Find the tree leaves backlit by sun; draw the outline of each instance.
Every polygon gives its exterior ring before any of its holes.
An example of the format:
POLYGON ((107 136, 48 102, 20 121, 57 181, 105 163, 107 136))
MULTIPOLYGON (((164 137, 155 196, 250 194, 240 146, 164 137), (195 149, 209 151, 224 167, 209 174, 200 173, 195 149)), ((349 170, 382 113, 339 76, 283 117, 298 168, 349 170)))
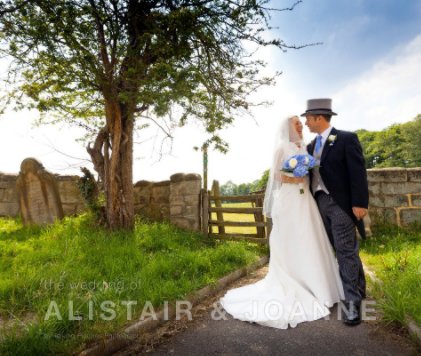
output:
POLYGON ((35 107, 41 112, 56 113, 56 120, 65 120, 87 129, 95 140, 88 150, 105 190, 107 222, 110 228, 132 228, 134 223, 132 175, 133 157, 133 134, 135 122, 153 118, 155 122, 175 111, 179 113, 171 118, 179 125, 184 125, 193 119, 202 123, 208 134, 208 143, 223 151, 227 149, 227 145, 218 134, 219 130, 231 124, 239 113, 248 112, 253 104, 248 97, 262 86, 273 84, 277 73, 270 77, 261 76, 260 71, 266 64, 252 56, 252 51, 261 46, 275 46, 282 50, 293 48, 277 38, 268 38, 270 31, 269 21, 271 12, 292 10, 300 1, 285 9, 269 9, 267 0, 154 0, 30 0, 2 1, 0 8, 1 55, 12 60, 8 73, 9 96, 18 108, 35 107))

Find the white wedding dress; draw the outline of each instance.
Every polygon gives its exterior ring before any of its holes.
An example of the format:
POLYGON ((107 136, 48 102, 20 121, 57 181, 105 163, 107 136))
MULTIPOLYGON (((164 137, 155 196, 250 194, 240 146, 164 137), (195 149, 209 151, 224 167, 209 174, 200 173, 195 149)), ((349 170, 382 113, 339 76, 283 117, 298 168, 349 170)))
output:
MULTIPOLYGON (((329 315, 329 308, 344 298, 342 286, 335 257, 326 233, 315 201, 310 192, 307 179, 304 185, 304 193, 300 195, 300 185, 282 183, 279 189, 273 191, 273 203, 272 214, 273 228, 269 237, 270 257, 268 272, 264 278, 256 283, 228 291, 220 301, 224 309, 236 319, 252 322, 267 326, 283 329, 293 327, 302 322, 316 320, 329 315)), ((306 153, 304 148, 299 149, 295 144, 291 143, 283 147, 282 161, 297 153, 306 153)))

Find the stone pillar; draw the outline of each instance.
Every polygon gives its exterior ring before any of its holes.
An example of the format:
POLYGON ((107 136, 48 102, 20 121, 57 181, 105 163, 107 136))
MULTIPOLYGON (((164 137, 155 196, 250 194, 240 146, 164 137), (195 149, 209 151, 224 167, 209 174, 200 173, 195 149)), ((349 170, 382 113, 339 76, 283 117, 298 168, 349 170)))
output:
POLYGON ((370 199, 370 204, 369 209, 370 217, 374 224, 390 224, 402 226, 421 221, 421 168, 384 168, 382 169, 371 169, 367 170, 368 176, 370 199))
POLYGON ((170 190, 170 222, 179 227, 187 230, 200 231, 200 203, 201 177, 197 174, 187 174, 180 173, 170 176, 171 183, 170 190))
POLYGON ((19 213, 19 206, 17 197, 16 186, 17 174, 5 174, 0 172, 0 217, 16 217, 19 213))

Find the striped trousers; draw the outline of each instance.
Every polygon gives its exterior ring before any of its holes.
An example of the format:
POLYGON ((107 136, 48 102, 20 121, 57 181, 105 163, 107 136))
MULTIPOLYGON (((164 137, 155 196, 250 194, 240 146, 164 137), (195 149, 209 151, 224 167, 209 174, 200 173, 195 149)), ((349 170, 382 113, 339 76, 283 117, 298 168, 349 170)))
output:
POLYGON ((335 251, 339 266, 339 270, 343 286, 346 301, 351 302, 360 303, 365 296, 366 285, 363 267, 359 255, 359 248, 356 233, 355 223, 347 213, 340 207, 336 203, 331 196, 323 192, 317 192, 315 198, 330 241, 335 251))

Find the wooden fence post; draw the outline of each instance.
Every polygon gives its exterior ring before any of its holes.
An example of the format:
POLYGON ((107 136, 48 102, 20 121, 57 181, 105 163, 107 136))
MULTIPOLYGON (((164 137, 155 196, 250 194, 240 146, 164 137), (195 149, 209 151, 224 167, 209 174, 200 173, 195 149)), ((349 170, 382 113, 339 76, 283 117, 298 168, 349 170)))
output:
MULTIPOLYGON (((265 238, 265 227, 256 227, 258 237, 261 238, 265 238)), ((254 214, 255 220, 257 222, 264 222, 264 218, 262 213, 260 212, 254 214)), ((255 206, 258 207, 263 207, 263 200, 261 199, 256 199, 255 206)))
POLYGON ((204 188, 202 191, 202 231, 206 239, 209 235, 209 229, 208 225, 209 219, 209 204, 208 193, 204 188))
MULTIPOLYGON (((220 199, 217 199, 221 197, 219 183, 217 180, 214 180, 212 186, 212 191, 213 195, 215 198, 215 207, 218 208, 222 208, 222 204, 220 199)), ((223 214, 222 212, 216 212, 217 217, 217 221, 223 223, 224 219, 223 214)), ((218 230, 219 234, 225 234, 225 227, 221 224, 222 225, 218 225, 218 230)))

